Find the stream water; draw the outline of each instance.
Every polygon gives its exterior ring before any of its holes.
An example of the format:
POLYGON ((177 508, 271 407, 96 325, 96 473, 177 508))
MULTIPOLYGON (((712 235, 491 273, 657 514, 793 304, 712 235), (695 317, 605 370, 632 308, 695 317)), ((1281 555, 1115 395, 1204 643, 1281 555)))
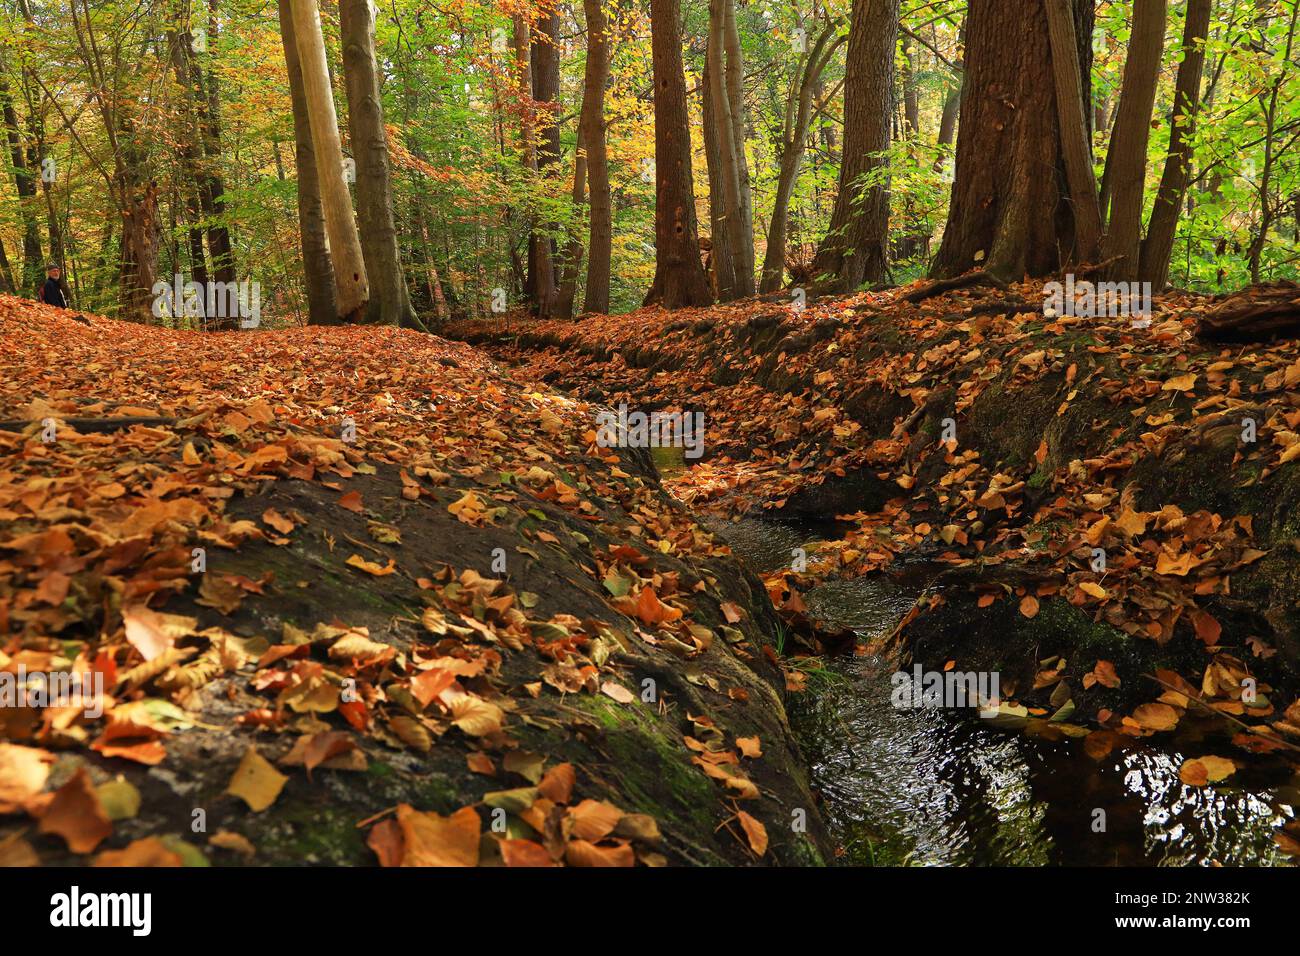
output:
MULTIPOLYGON (((811 682, 810 690, 793 696, 791 716, 823 802, 823 810, 845 852, 843 862, 855 864, 911 865, 1284 865, 1289 861, 1272 840, 1275 829, 1293 817, 1300 802, 1300 779, 1279 768, 1244 768, 1219 785, 1197 788, 1184 785, 1177 774, 1185 756, 1232 753, 1221 729, 1185 718, 1171 750, 1138 741, 1097 761, 1086 754, 1081 740, 1048 741, 1019 732, 1001 731, 940 709, 898 710, 891 704, 893 666, 879 658, 844 658, 829 663, 829 676, 811 682), (1098 810, 1104 811, 1104 832, 1097 832, 1098 810)), ((825 621, 871 637, 890 631, 923 590, 929 574, 923 568, 893 576, 879 575, 821 586, 804 596, 812 612, 825 621)), ((713 530, 756 571, 788 565, 792 549, 825 537, 826 530, 755 518, 712 524, 713 530)))

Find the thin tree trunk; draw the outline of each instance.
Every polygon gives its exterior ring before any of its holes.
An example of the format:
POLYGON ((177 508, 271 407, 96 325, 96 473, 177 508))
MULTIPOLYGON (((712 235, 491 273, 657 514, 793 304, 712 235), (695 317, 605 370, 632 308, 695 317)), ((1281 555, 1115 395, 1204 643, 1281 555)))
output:
POLYGON ((423 329, 412 308, 404 277, 393 214, 390 161, 382 107, 375 47, 375 27, 369 0, 340 0, 340 28, 343 47, 343 64, 348 97, 350 138, 356 164, 357 222, 371 291, 368 319, 375 323, 423 329))
POLYGON ((679 0, 651 0, 653 78, 654 82, 656 191, 656 273, 645 300, 647 304, 658 303, 670 309, 711 304, 711 296, 700 256, 692 167, 689 123, 681 48, 679 0))
POLYGON ((584 0, 588 34, 588 45, 580 128, 580 138, 586 157, 589 199, 589 231, 584 312, 604 314, 609 311, 610 279, 612 244, 612 208, 606 142, 606 122, 604 114, 605 87, 609 73, 609 34, 601 0, 584 0))
POLYGON ((1192 156, 1192 135, 1200 105, 1200 89, 1205 56, 1205 45, 1214 0, 1188 0, 1182 45, 1182 59, 1177 74, 1174 102, 1170 112, 1170 141, 1164 169, 1145 237, 1141 245, 1139 280, 1151 283, 1154 290, 1162 291, 1167 283, 1177 222, 1190 177, 1192 156))
POLYGON ((369 284, 355 218, 343 170, 343 156, 336 112, 329 78, 317 0, 289 0, 293 16, 293 25, 311 132, 325 223, 334 266, 339 316, 346 321, 362 321, 369 296, 369 284))
POLYGON ((752 296, 755 290, 754 261, 754 235, 751 181, 746 154, 747 135, 746 110, 743 87, 744 67, 742 49, 735 14, 735 0, 724 0, 724 13, 722 42, 725 53, 725 80, 732 130, 731 138, 738 185, 739 220, 735 227, 736 267, 738 290, 742 296, 752 296))
MULTIPOLYGON (((571 232, 562 257, 561 277, 557 295, 555 313, 557 317, 567 321, 573 318, 579 272, 581 268, 584 252, 580 229, 575 227, 571 232)), ((582 148, 580 128, 575 159, 571 201, 574 208, 580 210, 586 199, 587 160, 582 148)))
POLYGON ((1166 0, 1134 0, 1133 28, 1124 70, 1119 103, 1108 161, 1110 209, 1105 246, 1106 258, 1116 260, 1108 271, 1111 280, 1136 281, 1139 273, 1141 225, 1150 126, 1161 60, 1166 22, 1166 0))
POLYGON ((769 226, 760 289, 763 294, 777 291, 783 286, 784 278, 790 202, 802 163, 811 118, 814 96, 822 74, 832 54, 845 38, 835 35, 834 25, 828 25, 814 42, 812 49, 803 62, 803 69, 791 84, 787 98, 782 139, 780 146, 779 169, 771 220, 769 226))
POLYGON ((8 143, 22 225, 23 264, 22 287, 26 295, 33 296, 43 281, 45 270, 43 266, 39 229, 34 207, 36 193, 35 174, 28 161, 30 150, 24 146, 14 102, 6 79, 0 75, 0 102, 8 143))

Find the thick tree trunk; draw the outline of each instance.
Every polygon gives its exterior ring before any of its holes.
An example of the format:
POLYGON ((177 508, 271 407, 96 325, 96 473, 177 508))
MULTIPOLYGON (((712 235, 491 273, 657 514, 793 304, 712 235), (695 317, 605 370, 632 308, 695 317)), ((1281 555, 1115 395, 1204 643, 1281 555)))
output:
MULTIPOLYGON (((937 278, 953 277, 974 268, 983 268, 1000 277, 1045 276, 1060 270, 1062 253, 1074 247, 1075 227, 1067 196, 1047 21, 1041 0, 970 0, 966 22, 967 40, 952 201, 942 243, 931 272, 937 278)), ((1083 103, 1089 99, 1093 10, 1090 0, 1074 0, 1071 12, 1075 23, 1083 103)))
POLYGON ((1191 138, 1200 104, 1200 88, 1205 56, 1205 44, 1214 0, 1188 0, 1182 44, 1182 59, 1177 74, 1174 102, 1170 112, 1170 139, 1167 157, 1145 238, 1141 244, 1139 280, 1151 283, 1154 290, 1162 291, 1167 283, 1177 221, 1190 176, 1192 153, 1191 138))
POLYGON ((689 123, 681 48, 679 20, 679 0, 651 0, 653 77, 654 83, 656 192, 656 273, 645 303, 658 303, 670 309, 711 304, 707 279, 701 263, 693 180, 689 123))
POLYGON ((369 284, 355 219, 343 170, 343 157, 336 112, 331 89, 318 8, 316 0, 290 0, 295 37, 310 125, 327 234, 334 265, 339 314, 346 322, 363 320, 369 297, 369 284))
POLYGON ((1162 53, 1166 21, 1166 0, 1134 0, 1133 28, 1124 70, 1120 98, 1108 160, 1110 208, 1105 245, 1106 258, 1116 260, 1108 271, 1111 280, 1134 281, 1138 280, 1142 213, 1150 126, 1162 53))
POLYGON ((860 180, 881 167, 880 155, 890 144, 895 52, 897 44, 899 0, 854 0, 847 52, 844 94, 845 132, 837 195, 829 229, 818 249, 812 270, 816 286, 822 291, 850 291, 864 284, 882 281, 887 264, 889 203, 889 187, 883 182, 864 187, 860 180))
POLYGON ((580 138, 586 157, 589 199, 589 231, 584 312, 606 314, 609 309, 611 256, 612 250, 612 208, 606 142, 606 123, 604 115, 604 92, 609 73, 609 34, 601 0, 584 0, 588 34, 587 62, 585 68, 580 138))
POLYGON ((279 17, 290 91, 295 133, 295 160, 297 171, 297 197, 305 289, 308 306, 308 323, 312 325, 332 325, 340 322, 335 275, 328 242, 317 171, 317 165, 290 6, 291 0, 278 0, 279 17))
POLYGON ((348 97, 349 130, 356 168, 357 220, 371 293, 367 319, 377 323, 422 329, 410 303, 394 225, 390 162, 381 100, 375 50, 375 27, 369 0, 340 0, 340 27, 343 50, 343 64, 348 97))

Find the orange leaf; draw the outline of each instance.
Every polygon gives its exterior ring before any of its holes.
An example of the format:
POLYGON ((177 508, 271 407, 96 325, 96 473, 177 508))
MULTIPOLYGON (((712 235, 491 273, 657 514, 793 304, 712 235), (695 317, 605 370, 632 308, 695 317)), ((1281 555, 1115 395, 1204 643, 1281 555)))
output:
POLYGON ((764 855, 768 847, 768 837, 765 827, 760 821, 743 811, 738 811, 737 815, 740 823, 746 834, 751 848, 756 855, 760 857, 764 855))
POLYGON ((481 823, 477 812, 471 807, 465 807, 446 817, 430 812, 417 811, 405 803, 397 808, 397 821, 403 837, 404 848, 401 860, 401 866, 460 867, 472 867, 478 865, 481 823))
POLYGON ((83 766, 73 778, 57 791, 40 819, 39 832, 56 834, 65 840, 70 850, 75 853, 89 853, 112 832, 112 826, 86 770, 83 766))

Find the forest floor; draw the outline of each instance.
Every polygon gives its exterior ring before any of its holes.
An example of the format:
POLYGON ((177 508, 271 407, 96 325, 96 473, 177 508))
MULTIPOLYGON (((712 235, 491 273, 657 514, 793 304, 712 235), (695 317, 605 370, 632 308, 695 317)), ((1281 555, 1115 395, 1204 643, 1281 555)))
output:
POLYGON ((354 863, 475 865, 816 864, 834 855, 782 705, 787 677, 770 645, 780 626, 761 584, 661 488, 648 453, 599 447, 591 407, 543 386, 522 385, 473 347, 406 330, 358 327, 206 334, 132 325, 0 297, 0 694, 0 864, 354 863), (100 707, 44 692, 69 674, 104 683, 100 707))
MULTIPOLYGON (((999 671, 1002 697, 996 722, 1047 736, 1085 736, 1090 753, 1104 754, 1127 739, 1166 736, 1190 710, 1213 715, 1233 728, 1234 754, 1186 761, 1181 777, 1189 786, 1226 778, 1245 759, 1296 761, 1300 748, 1300 472, 1300 343, 1216 345, 1197 338, 1197 323, 1218 301, 1180 292, 1157 298, 1149 320, 1045 314, 1041 281, 1004 287, 975 286, 942 292, 923 286, 814 301, 800 310, 782 295, 700 310, 657 310, 564 323, 511 320, 462 323, 448 330, 534 378, 583 399, 631 409, 704 412, 707 424, 704 457, 665 481, 665 487, 699 514, 838 518, 840 531, 807 552, 807 563, 765 575, 769 594, 787 621, 802 621, 805 593, 824 581, 923 563, 939 569, 925 595, 878 644, 929 670, 999 671)), ((1299 854, 1299 835, 1280 835, 1299 854)))
MULTIPOLYGON (((0 862, 502 864, 816 864, 836 857, 783 705, 827 652, 897 653, 904 666, 1001 674, 997 724, 1039 735, 1080 737, 1097 757, 1140 737, 1157 744, 1195 711, 1233 727, 1233 752, 1187 759, 1180 775, 1189 787, 1227 779, 1249 760, 1296 764, 1300 746, 1300 392, 1300 343, 1212 346, 1194 334, 1211 301, 1182 293, 1158 299, 1150 322, 1043 315, 1041 282, 925 295, 920 287, 815 301, 798 310, 778 296, 720 307, 546 323, 519 319, 459 324, 444 331, 486 350, 411 331, 362 327, 195 334, 114 322, 0 297, 0 635, 0 675, 102 674, 104 715, 37 702, 0 708, 0 862), (826 580, 920 568, 931 584, 889 633, 834 635, 809 620, 803 597, 826 580), (805 560, 757 578, 702 523, 751 514, 838 522, 805 560), (623 402, 632 410, 703 412, 705 455, 661 476, 647 450, 604 447, 596 415, 623 402)), ((1278 831, 1283 850, 1300 854, 1300 833, 1278 831)))

